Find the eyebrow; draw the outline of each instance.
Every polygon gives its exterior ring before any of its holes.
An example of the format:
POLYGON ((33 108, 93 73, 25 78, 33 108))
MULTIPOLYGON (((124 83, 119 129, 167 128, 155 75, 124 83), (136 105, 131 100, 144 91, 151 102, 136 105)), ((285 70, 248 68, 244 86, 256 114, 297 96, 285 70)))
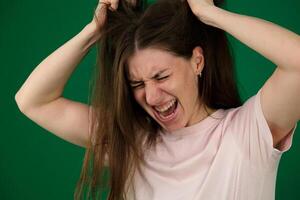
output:
MULTIPOLYGON (((153 79, 158 78, 162 73, 170 69, 171 68, 165 68, 167 69, 163 69, 159 71, 152 77, 150 78, 153 79)), ((130 84, 136 84, 141 83, 144 81, 130 80, 129 79, 130 84)))

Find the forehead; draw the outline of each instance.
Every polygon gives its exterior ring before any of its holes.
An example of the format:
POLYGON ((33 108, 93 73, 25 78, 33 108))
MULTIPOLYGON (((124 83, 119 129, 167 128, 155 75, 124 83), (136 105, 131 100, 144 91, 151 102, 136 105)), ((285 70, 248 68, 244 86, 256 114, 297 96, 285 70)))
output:
POLYGON ((175 66, 177 66, 180 58, 176 56, 169 52, 163 50, 151 48, 146 48, 148 49, 139 50, 135 52, 135 54, 128 59, 128 71, 129 79, 133 80, 136 79, 144 79, 149 78, 153 76, 157 73, 159 72, 163 72, 167 71, 174 70, 175 66))

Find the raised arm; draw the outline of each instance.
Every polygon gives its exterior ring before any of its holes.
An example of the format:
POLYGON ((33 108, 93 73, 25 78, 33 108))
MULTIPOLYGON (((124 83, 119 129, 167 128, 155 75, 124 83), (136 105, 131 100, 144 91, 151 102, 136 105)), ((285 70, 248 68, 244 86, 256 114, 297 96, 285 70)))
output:
POLYGON ((267 121, 273 136, 273 141, 274 147, 290 132, 300 118, 300 39, 299 35, 272 23, 258 18, 233 13, 214 6, 213 0, 187 0, 194 14, 203 22, 209 25, 222 29, 230 34, 277 65, 276 69, 270 78, 266 82, 262 88, 261 99, 262 110, 267 121))
POLYGON ((88 141, 90 107, 79 102, 75 102, 62 97, 62 94, 66 83, 77 66, 89 50, 92 45, 99 39, 101 35, 99 31, 106 17, 106 4, 99 4, 96 10, 97 12, 98 20, 97 22, 95 16, 92 21, 87 25, 76 35, 63 45, 56 50, 41 62, 33 71, 16 94, 15 99, 20 110, 29 118, 44 128, 63 139, 80 146, 86 146, 88 141))

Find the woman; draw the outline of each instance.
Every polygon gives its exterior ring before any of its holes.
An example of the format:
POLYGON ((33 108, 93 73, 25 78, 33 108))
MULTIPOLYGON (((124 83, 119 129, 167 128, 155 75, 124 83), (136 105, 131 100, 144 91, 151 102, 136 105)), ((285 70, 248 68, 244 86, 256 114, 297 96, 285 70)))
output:
POLYGON ((212 0, 160 0, 145 9, 141 1, 122 1, 102 0, 96 10, 94 19, 77 35, 43 61, 33 72, 16 95, 16 100, 22 112, 37 123, 65 140, 87 148, 82 174, 74 198, 79 199, 86 194, 97 198, 107 180, 110 188, 109 199, 274 199, 277 168, 281 155, 290 148, 297 121, 300 119, 300 39, 298 35, 268 22, 258 19, 229 12, 217 7, 212 0), (230 54, 225 35, 226 31, 273 62, 278 66, 273 74, 259 91, 242 105, 238 93, 230 54), (78 63, 93 44, 99 41, 98 67, 96 71, 91 107, 60 97, 65 84, 78 63), (103 177, 106 165, 109 169, 109 179, 103 177))

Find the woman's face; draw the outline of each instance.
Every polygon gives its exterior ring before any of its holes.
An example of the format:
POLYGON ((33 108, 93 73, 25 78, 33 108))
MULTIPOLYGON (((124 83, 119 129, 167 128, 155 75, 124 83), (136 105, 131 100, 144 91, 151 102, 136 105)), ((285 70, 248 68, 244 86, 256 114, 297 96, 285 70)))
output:
POLYGON ((201 47, 196 47, 193 51, 193 55, 191 59, 188 60, 174 55, 166 51, 153 48, 149 48, 137 51, 128 61, 129 71, 129 78, 131 87, 136 100, 143 109, 167 131, 171 131, 191 125, 199 121, 203 115, 198 95, 198 74, 202 71, 204 64, 204 59, 201 47))

